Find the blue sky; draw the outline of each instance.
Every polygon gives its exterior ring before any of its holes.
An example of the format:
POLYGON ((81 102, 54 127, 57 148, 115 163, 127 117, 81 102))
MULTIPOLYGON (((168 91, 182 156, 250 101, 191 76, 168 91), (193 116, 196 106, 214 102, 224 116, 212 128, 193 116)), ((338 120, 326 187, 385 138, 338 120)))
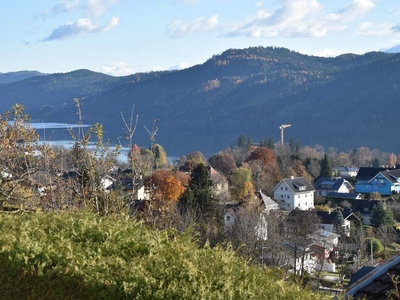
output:
POLYGON ((209 58, 230 48, 245 48, 253 46, 272 46, 283 47, 309 55, 334 56, 345 53, 362 53, 386 49, 400 44, 400 1, 384 0, 62 0, 43 0, 37 1, 15 0, 0 1, 1 41, 0 54, 1 60, 0 69, 2 73, 23 70, 35 70, 46 73, 67 72, 79 69, 86 69, 118 76, 156 70, 180 69, 203 63, 209 58))

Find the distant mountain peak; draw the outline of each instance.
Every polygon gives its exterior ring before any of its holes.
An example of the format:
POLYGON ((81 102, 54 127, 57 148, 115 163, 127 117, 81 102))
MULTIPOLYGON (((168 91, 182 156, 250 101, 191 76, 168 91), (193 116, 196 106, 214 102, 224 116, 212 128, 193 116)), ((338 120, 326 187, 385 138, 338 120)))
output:
POLYGON ((21 71, 1 73, 0 74, 0 84, 3 84, 15 82, 27 79, 32 77, 46 75, 46 74, 37 71, 33 71, 23 70, 21 71))
POLYGON ((386 50, 382 51, 384 52, 389 53, 400 53, 400 45, 396 45, 398 46, 395 46, 386 50))

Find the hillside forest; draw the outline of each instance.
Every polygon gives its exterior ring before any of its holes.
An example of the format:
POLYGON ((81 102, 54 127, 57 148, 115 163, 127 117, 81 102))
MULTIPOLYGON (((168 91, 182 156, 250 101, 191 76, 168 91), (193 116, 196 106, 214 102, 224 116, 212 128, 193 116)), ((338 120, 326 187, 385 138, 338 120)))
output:
MULTIPOLYGON (((135 144, 145 145, 150 137, 145 127, 151 129, 153 121, 157 120, 158 131, 157 140, 168 152, 170 156, 178 157, 198 150, 208 157, 230 145, 235 146, 239 133, 253 137, 255 143, 267 136, 275 142, 279 140, 279 127, 283 124, 292 124, 291 128, 285 131, 286 140, 299 140, 305 145, 322 145, 326 150, 333 146, 341 152, 363 147, 394 153, 400 146, 392 120, 397 119, 396 106, 398 102, 400 67, 399 54, 372 52, 361 55, 346 54, 331 58, 316 57, 302 54, 284 48, 270 47, 252 47, 245 49, 229 49, 213 56, 203 63, 183 70, 149 72, 116 77, 87 70, 77 70, 67 73, 45 74, 32 71, 0 74, 0 111, 6 111, 16 103, 23 104, 34 122, 74 123, 76 119, 75 98, 80 98, 84 124, 102 123, 104 136, 116 143, 125 143, 126 130, 120 114, 130 114, 133 103, 135 107, 134 115, 139 117, 140 123, 135 133, 135 144)), ((47 131, 46 138, 65 139, 69 137, 69 133, 65 131, 59 133, 47 131)))

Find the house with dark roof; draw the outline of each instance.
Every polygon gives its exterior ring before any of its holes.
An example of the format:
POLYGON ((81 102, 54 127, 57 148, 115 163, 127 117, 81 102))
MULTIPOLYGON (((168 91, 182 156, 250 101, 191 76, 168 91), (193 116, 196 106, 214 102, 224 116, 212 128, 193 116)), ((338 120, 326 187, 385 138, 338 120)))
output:
POLYGON ((328 211, 330 212, 322 211, 317 211, 316 213, 319 219, 320 219, 320 223, 318 225, 320 229, 326 230, 330 232, 336 233, 336 227, 337 221, 339 218, 338 216, 341 212, 343 217, 343 222, 341 226, 342 227, 342 231, 346 236, 350 236, 351 228, 351 221, 360 221, 360 220, 356 215, 355 216, 351 210, 343 210, 342 212, 336 211, 328 211))
POLYGON ((371 212, 375 205, 382 203, 382 200, 357 200, 354 207, 353 212, 358 212, 361 214, 364 225, 369 225, 372 223, 370 222, 371 216, 371 212))
POLYGON ((400 254, 391 258, 384 263, 374 268, 357 280, 353 280, 351 285, 347 287, 345 295, 346 299, 350 298, 355 300, 358 299, 374 300, 397 299, 395 292, 400 289, 400 282, 396 279, 400 272, 400 254))
POLYGON ((354 188, 353 187, 347 180, 340 177, 329 178, 327 177, 321 177, 314 183, 314 187, 318 196, 327 196, 330 192, 341 193, 348 193, 352 192, 354 188))
POLYGON ((400 192, 400 169, 393 169, 391 170, 384 170, 380 171, 369 179, 365 179, 363 178, 357 181, 355 185, 355 191, 358 193, 372 193, 376 192, 382 195, 392 195, 393 192, 400 192))
POLYGON ((391 169, 390 169, 383 167, 360 167, 356 177, 355 178, 356 182, 361 183, 365 183, 369 181, 381 171, 394 170, 393 168, 391 169))
POLYGON ((279 203, 281 208, 285 210, 292 210, 296 208, 302 210, 307 210, 314 207, 314 194, 315 190, 313 186, 303 177, 291 177, 283 179, 276 185, 272 191, 273 196, 275 201, 279 203))
POLYGON ((335 200, 341 201, 346 200, 356 200, 363 199, 363 197, 361 193, 343 193, 333 192, 329 192, 326 196, 327 198, 331 198, 335 200))

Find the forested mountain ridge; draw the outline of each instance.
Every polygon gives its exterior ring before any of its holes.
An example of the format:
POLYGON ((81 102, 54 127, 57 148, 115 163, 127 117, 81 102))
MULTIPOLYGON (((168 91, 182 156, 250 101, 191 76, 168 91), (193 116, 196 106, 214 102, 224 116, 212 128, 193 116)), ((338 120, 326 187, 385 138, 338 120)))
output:
POLYGON ((230 49, 209 59, 203 64, 179 71, 142 73, 121 77, 114 77, 85 70, 29 78, 21 81, 0 85, 0 110, 9 110, 13 103, 23 103, 34 119, 72 123, 77 122, 76 111, 72 100, 76 97, 82 98, 84 123, 103 123, 106 133, 115 140, 125 134, 121 111, 128 118, 135 104, 134 115, 139 115, 138 129, 133 141, 143 146, 149 143, 148 134, 143 125, 149 127, 157 119, 158 132, 157 142, 161 143, 170 155, 179 155, 198 150, 208 155, 234 144, 240 133, 250 136, 256 142, 264 136, 279 140, 279 125, 290 122, 293 126, 285 131, 286 138, 292 138, 306 144, 320 144, 326 147, 336 147, 346 150, 361 146, 381 149, 387 151, 395 151, 400 145, 396 138, 397 129, 394 125, 398 115, 396 109, 399 98, 400 54, 373 52, 362 55, 348 54, 332 58, 325 58, 303 55, 284 48, 255 47, 246 49, 230 49))
POLYGON ((18 81, 26 79, 32 77, 36 76, 45 75, 45 74, 35 71, 16 71, 18 72, 13 72, 1 73, 0 71, 0 84, 4 84, 18 81))

